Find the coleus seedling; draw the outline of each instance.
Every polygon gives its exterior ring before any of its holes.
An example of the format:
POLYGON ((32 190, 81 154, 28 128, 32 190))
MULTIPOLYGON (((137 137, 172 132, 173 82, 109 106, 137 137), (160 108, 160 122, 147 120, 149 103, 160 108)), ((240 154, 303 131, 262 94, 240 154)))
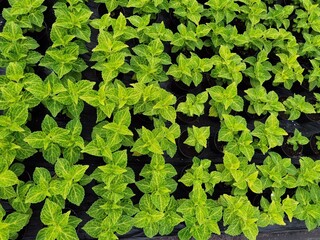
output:
POLYGON ((319 9, 317 4, 312 4, 314 3, 310 0, 306 0, 302 1, 302 4, 305 9, 297 9, 295 12, 297 16, 294 21, 295 23, 295 29, 298 29, 299 31, 308 32, 310 28, 316 32, 320 32, 319 23, 320 10, 319 9))
POLYGON ((287 132, 279 126, 279 121, 275 115, 271 114, 263 124, 259 121, 255 121, 254 124, 254 130, 252 131, 252 135, 258 138, 260 140, 256 142, 256 146, 260 149, 263 154, 265 154, 268 150, 277 146, 281 146, 283 143, 283 136, 287 135, 287 132))
POLYGON ((246 69, 246 65, 242 60, 240 56, 235 53, 231 52, 231 49, 226 45, 221 45, 219 49, 219 55, 216 55, 211 58, 212 64, 213 62, 214 67, 211 72, 211 76, 215 78, 221 78, 223 82, 224 81, 230 83, 234 82, 238 85, 242 80, 242 75, 241 71, 245 70, 246 69))
POLYGON ((196 26, 192 22, 188 21, 186 25, 182 23, 179 25, 177 27, 178 32, 174 33, 174 34, 170 43, 173 45, 171 51, 172 52, 174 53, 179 51, 180 50, 190 50, 194 51, 197 47, 197 49, 202 49, 204 43, 200 36, 197 36, 196 30, 196 26))
POLYGON ((169 6, 172 10, 173 9, 176 16, 179 16, 180 19, 185 20, 179 22, 185 22, 189 20, 193 22, 194 24, 199 25, 199 23, 201 19, 202 14, 201 14, 204 10, 204 9, 203 5, 196 0, 185 0, 181 1, 177 0, 172 0, 174 1, 170 1, 169 6))
POLYGON ((135 182, 135 175, 132 169, 127 166, 128 157, 126 151, 118 151, 113 153, 113 157, 107 161, 105 165, 98 167, 90 176, 100 183, 93 187, 94 192, 99 196, 99 199, 92 204, 87 212, 93 219, 87 222, 83 228, 90 236, 101 239, 118 239, 117 235, 121 235, 130 231, 134 223, 132 216, 136 214, 138 210, 133 204, 130 198, 134 196, 134 193, 128 185, 135 182))
MULTIPOLYGON (((44 159, 48 161, 49 163, 54 164, 60 156, 62 151, 61 150, 69 147, 75 143, 77 143, 76 146, 83 147, 83 138, 78 138, 72 139, 70 133, 72 132, 68 129, 60 128, 54 119, 48 115, 46 115, 41 124, 42 131, 35 131, 28 135, 24 140, 26 142, 34 148, 38 149, 42 152, 44 159)), ((75 134, 78 134, 77 129, 75 134)))
POLYGON ((263 115, 269 113, 277 115, 279 111, 284 111, 286 110, 284 105, 280 102, 277 94, 275 91, 271 91, 267 92, 265 88, 262 86, 257 86, 253 88, 250 88, 244 91, 247 95, 243 97, 251 102, 250 103, 247 111, 251 114, 257 114, 258 116, 263 115))
POLYGON ((177 111, 180 112, 184 113, 186 115, 191 117, 194 116, 202 116, 200 115, 204 114, 204 104, 207 102, 208 98, 208 94, 207 92, 203 92, 196 95, 196 96, 192 94, 188 93, 186 96, 186 98, 185 102, 180 102, 178 106, 177 107, 177 111))
POLYGON ((253 206, 247 197, 248 196, 233 196, 224 194, 218 199, 218 203, 224 208, 223 214, 224 226, 228 226, 224 232, 232 236, 238 235, 242 233, 249 239, 252 240, 256 239, 259 231, 257 223, 259 218, 260 214, 258 207, 253 206))
POLYGON ((283 103, 286 108, 285 114, 289 115, 289 120, 295 120, 299 118, 302 112, 303 113, 309 114, 314 113, 316 113, 314 108, 313 105, 305 100, 305 96, 303 96, 299 94, 294 94, 293 96, 289 96, 283 103))
POLYGON ((214 19, 215 23, 219 24, 217 23, 223 22, 227 24, 228 24, 236 17, 237 13, 235 13, 239 11, 239 5, 235 2, 232 0, 209 0, 204 4, 209 6, 210 8, 209 9, 205 9, 206 13, 204 13, 205 16, 211 18, 209 19, 214 19))
POLYGON ((319 87, 320 87, 320 74, 319 67, 320 69, 319 62, 319 61, 315 59, 311 59, 310 61, 312 65, 312 69, 309 70, 309 74, 307 76, 308 81, 309 85, 309 89, 311 92, 314 88, 319 87))
POLYGON ((188 136, 184 143, 190 146, 193 146, 198 153, 200 153, 203 149, 207 147, 207 141, 210 135, 210 128, 209 126, 203 127, 197 127, 193 125, 192 128, 187 127, 188 136))
POLYGON ((223 164, 216 164, 217 171, 221 174, 221 182, 225 182, 229 185, 233 186, 232 194, 237 195, 245 195, 249 189, 255 193, 262 193, 263 187, 262 182, 258 176, 259 172, 254 164, 248 164, 248 160, 243 157, 238 157, 234 154, 225 150, 224 151, 223 164))
POLYGON ((39 32, 43 29, 44 17, 43 12, 48 8, 43 5, 44 0, 34 0, 36 1, 30 0, 11 0, 10 3, 11 7, 3 9, 2 15, 6 21, 11 22, 11 21, 16 23, 23 29, 31 31, 35 31, 39 32))
POLYGON ((176 81, 182 81, 185 85, 189 86, 193 83, 196 87, 197 86, 202 82, 202 77, 203 79, 202 73, 208 72, 212 69, 213 63, 211 59, 207 58, 201 58, 195 54, 191 52, 191 56, 192 57, 188 58, 183 54, 181 52, 177 58, 177 64, 172 64, 169 68, 167 72, 167 74, 172 76, 174 77, 176 81))
POLYGON ((247 127, 246 121, 243 117, 239 116, 235 116, 223 114, 223 120, 220 127, 218 135, 218 141, 223 141, 227 143, 224 149, 227 151, 236 155, 242 154, 250 161, 254 154, 254 148, 252 144, 253 140, 251 133, 247 127))
POLYGON ((223 208, 214 200, 207 198, 206 191, 211 194, 214 192, 214 186, 220 182, 220 176, 218 172, 214 171, 209 174, 208 169, 211 165, 211 161, 207 159, 200 159, 195 157, 190 170, 189 168, 179 181, 188 187, 192 186, 192 190, 189 194, 189 199, 183 199, 179 200, 179 206, 176 211, 182 214, 186 225, 183 229, 178 232, 179 239, 187 240, 193 237, 198 240, 203 239, 209 239, 212 234, 220 234, 220 229, 217 223, 221 220, 223 208), (205 190, 201 187, 205 183, 205 190))
POLYGON ((309 141, 307 137, 303 136, 301 132, 297 129, 294 130, 294 135, 288 138, 287 143, 293 146, 293 150, 296 151, 298 150, 299 146, 305 145, 308 144, 309 141))
POLYGON ((177 189, 177 182, 172 179, 177 173, 173 166, 170 164, 166 164, 163 156, 157 154, 153 154, 150 164, 146 164, 141 171, 139 175, 145 178, 136 182, 137 187, 144 193, 139 203, 140 212, 134 217, 134 225, 143 229, 146 236, 151 238, 157 234, 166 235, 172 232, 175 226, 179 224, 183 219, 176 212, 177 202, 171 194, 177 189))
POLYGON ((211 98, 212 99, 208 102, 211 106, 209 110, 209 116, 218 117, 222 120, 223 114, 229 114, 233 110, 237 112, 239 112, 243 110, 244 101, 243 100, 238 94, 237 87, 237 83, 233 82, 224 89, 223 87, 219 86, 214 86, 206 90, 209 94, 211 98))
POLYGON ((171 65, 171 60, 170 56, 166 53, 164 53, 164 46, 160 39, 156 39, 151 41, 148 45, 141 44, 131 49, 136 55, 131 57, 130 65, 135 74, 135 78, 136 78, 138 82, 144 83, 148 83, 154 81, 162 82, 167 80, 168 78, 163 68, 164 65, 171 65))
MULTIPOLYGON (((27 66, 31 66, 36 64, 40 60, 42 55, 34 50, 40 46, 33 38, 24 36, 22 30, 17 23, 11 21, 6 23, 3 29, 0 33, 0 52, 1 56, 0 61, 0 66, 5 67, 11 62, 16 62, 16 64, 24 69, 27 66)), ((18 79, 14 79, 17 81, 18 79)))
POLYGON ((31 215, 29 214, 22 213, 18 212, 13 212, 7 215, 5 210, 1 204, 0 205, 0 230, 1 228, 0 234, 0 238, 3 239, 15 239, 19 236, 18 234, 21 229, 26 226, 29 221, 31 215))
POLYGON ((37 240, 54 239, 60 240, 67 239, 75 239, 75 240, 79 239, 75 229, 82 220, 77 217, 70 215, 71 213, 70 209, 67 213, 62 213, 62 208, 56 203, 48 199, 46 199, 45 203, 41 211, 40 216, 41 222, 48 226, 41 229, 37 234, 36 238, 37 240))
POLYGON ((109 13, 115 10, 118 6, 125 7, 127 5, 128 1, 129 0, 95 0, 96 3, 104 3, 109 13))

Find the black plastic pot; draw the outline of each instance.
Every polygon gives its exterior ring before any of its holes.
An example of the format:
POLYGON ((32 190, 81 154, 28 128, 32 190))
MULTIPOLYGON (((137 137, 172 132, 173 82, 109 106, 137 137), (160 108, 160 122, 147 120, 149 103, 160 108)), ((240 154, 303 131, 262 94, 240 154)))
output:
POLYGON ((318 149, 316 144, 317 142, 316 136, 320 136, 319 134, 317 135, 313 135, 311 136, 309 144, 310 148, 314 154, 319 156, 320 154, 320 150, 318 149))

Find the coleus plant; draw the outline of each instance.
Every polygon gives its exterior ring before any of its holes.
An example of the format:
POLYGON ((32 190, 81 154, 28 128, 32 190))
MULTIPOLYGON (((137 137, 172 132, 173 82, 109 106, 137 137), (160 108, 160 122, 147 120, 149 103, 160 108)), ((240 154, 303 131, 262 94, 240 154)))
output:
POLYGON ((140 212, 135 215, 134 220, 134 225, 137 227, 142 228, 147 237, 151 238, 157 234, 166 235, 172 232, 175 226, 183 220, 176 210, 178 203, 171 194, 177 189, 177 182, 173 178, 177 173, 175 169, 171 164, 165 163, 165 160, 163 156, 155 153, 152 157, 150 164, 146 164, 141 171, 140 174, 144 179, 137 181, 136 184, 140 191, 144 193, 139 202, 140 212))
POLYGON ((206 58, 201 58, 195 54, 191 53, 191 57, 187 58, 184 54, 181 53, 177 58, 177 64, 172 64, 169 68, 167 72, 167 74, 172 76, 174 77, 176 81, 182 81, 185 85, 189 86, 193 83, 196 87, 197 86, 202 82, 202 78, 203 78, 202 74, 211 70, 213 65, 212 59, 206 58))
POLYGON ((185 185, 192 188, 192 190, 189 194, 189 199, 183 199, 179 200, 179 207, 177 208, 177 212, 181 213, 185 221, 186 226, 178 232, 179 239, 189 239, 192 237, 198 240, 203 239, 209 239, 213 233, 220 235, 220 230, 218 223, 222 217, 223 208, 218 204, 216 200, 213 200, 207 197, 206 192, 213 194, 214 192, 214 186, 220 182, 220 174, 214 171, 209 173, 209 168, 211 164, 211 161, 207 159, 200 159, 195 157, 193 159, 193 163, 190 169, 186 170, 186 173, 178 180, 185 185), (201 186, 205 184, 205 189, 201 186))
POLYGON ((307 137, 303 136, 301 132, 297 129, 294 130, 294 135, 288 138, 287 143, 293 146, 293 150, 296 151, 298 150, 299 146, 305 145, 309 143, 309 141, 307 137))
POLYGON ((178 106, 177 107, 177 112, 181 112, 188 116, 192 117, 193 116, 202 116, 200 115, 204 114, 204 104, 207 102, 208 98, 208 94, 207 92, 203 92, 196 95, 196 96, 192 94, 188 94, 187 93, 185 102, 180 102, 178 106))
POLYGON ((208 126, 201 127, 197 127, 193 125, 192 128, 187 127, 188 136, 184 143, 190 146, 193 146, 196 151, 196 152, 200 153, 203 149, 207 147, 207 141, 210 136, 210 127, 208 126))
POLYGON ((313 105, 305 100, 305 96, 303 96, 299 94, 294 94, 293 96, 289 96, 283 103, 286 108, 285 114, 289 115, 289 120, 295 120, 299 118, 301 114, 301 113, 312 114, 310 113, 315 113, 315 109, 314 109, 313 105))

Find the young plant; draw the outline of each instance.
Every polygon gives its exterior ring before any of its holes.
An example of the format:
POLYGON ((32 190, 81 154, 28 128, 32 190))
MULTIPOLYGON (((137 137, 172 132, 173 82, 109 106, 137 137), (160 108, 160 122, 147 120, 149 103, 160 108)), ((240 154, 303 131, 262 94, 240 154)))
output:
POLYGON ((217 223, 221 220, 223 208, 214 200, 207 198, 206 191, 212 194, 214 191, 214 185, 220 182, 220 176, 216 171, 209 173, 208 170, 211 164, 211 160, 205 159, 201 160, 195 157, 193 159, 193 163, 191 169, 188 169, 179 181, 185 185, 193 188, 189 195, 189 199, 181 199, 179 202, 179 206, 176 211, 182 214, 186 225, 183 229, 178 232, 179 239, 189 239, 193 236, 196 240, 209 239, 213 233, 220 235, 220 229, 217 223), (201 187, 204 183, 206 190, 201 187))
POLYGON ((184 144, 186 144, 190 146, 193 146, 198 153, 200 153, 203 149, 207 147, 207 141, 210 135, 210 128, 209 126, 205 127, 200 127, 192 126, 192 128, 187 127, 189 128, 187 129, 188 133, 188 137, 184 142, 184 144))
POLYGON ((68 239, 73 239, 77 240, 79 239, 77 235, 76 229, 75 229, 82 220, 77 217, 70 215, 71 211, 65 212, 67 213, 62 213, 62 208, 56 203, 47 199, 46 199, 45 203, 41 211, 40 216, 41 222, 47 226, 41 229, 37 234, 36 239, 42 240, 49 239, 55 239, 59 240, 68 239))
POLYGON ((294 20, 295 24, 294 28, 298 30, 299 31, 308 32, 310 28, 316 32, 320 32, 319 24, 320 10, 317 4, 312 4, 314 3, 310 0, 304 0, 302 3, 304 9, 298 9, 295 11, 297 16, 294 20))
POLYGON ((225 232, 231 236, 235 236, 243 233, 248 239, 253 240, 257 237, 259 231, 257 222, 259 218, 260 214, 258 207, 253 206, 247 197, 248 196, 232 196, 224 194, 218 199, 218 203, 224 208, 223 215, 224 223, 223 221, 224 226, 228 226, 225 232))
POLYGON ((251 56, 244 59, 243 61, 251 65, 251 66, 242 71, 246 75, 250 77, 250 82, 253 87, 257 87, 262 85, 265 82, 272 78, 271 72, 273 68, 272 64, 268 61, 268 53, 269 53, 271 49, 263 49, 258 53, 257 57, 251 56))
POLYGON ((127 5, 128 1, 129 0, 110 0, 112 1, 108 0, 95 0, 96 3, 104 3, 108 11, 108 13, 110 13, 117 9, 119 7, 125 7, 127 5))
POLYGON ((298 56, 297 51, 292 51, 287 54, 286 53, 282 53, 276 54, 280 59, 281 62, 278 62, 274 68, 273 67, 273 72, 275 75, 273 82, 276 85, 280 85, 278 84, 283 83, 284 87, 287 89, 291 89, 292 86, 295 81, 297 81, 301 84, 304 78, 302 72, 303 74, 303 69, 299 63, 297 59, 299 55, 298 56))
POLYGON ((283 136, 288 135, 286 131, 280 127, 279 126, 279 121, 275 115, 271 114, 263 124, 259 121, 255 121, 254 124, 254 130, 252 131, 252 135, 258 138, 259 140, 256 144, 256 145, 261 151, 264 154, 270 149, 283 144, 283 136))
POLYGON ((42 131, 37 131, 33 132, 23 140, 28 143, 31 147, 38 149, 42 152, 44 159, 48 161, 49 163, 54 164, 61 155, 61 148, 65 148, 69 147, 70 141, 70 130, 58 127, 58 125, 55 120, 48 115, 46 115, 41 124, 42 131))
POLYGON ((286 108, 285 114, 289 115, 289 120, 295 120, 299 118, 302 112, 303 113, 309 114, 316 113, 314 107, 311 103, 306 102, 305 97, 298 94, 294 94, 294 96, 289 96, 283 103, 286 108))
POLYGON ((189 86, 193 83, 196 87, 197 86, 201 83, 203 78, 202 74, 211 70, 213 65, 211 59, 207 58, 201 58, 196 55, 197 54, 191 53, 191 58, 187 58, 184 54, 181 53, 177 58, 177 64, 172 64, 169 69, 168 68, 167 74, 172 76, 174 77, 176 81, 182 81, 185 85, 189 86))
POLYGON ((209 110, 209 116, 218 117, 221 119, 223 118, 223 114, 229 114, 232 110, 238 112, 242 111, 243 109, 244 102, 242 98, 237 93, 237 86, 235 82, 234 82, 227 86, 225 90, 223 87, 219 86, 214 86, 210 88, 206 89, 212 99, 208 102, 211 106, 209 110))
POLYGON ((192 22, 188 21, 187 25, 186 25, 182 23, 179 25, 177 27, 178 32, 174 33, 174 34, 170 43, 173 45, 171 51, 173 53, 177 52, 180 50, 190 50, 195 51, 196 48, 201 50, 204 44, 203 40, 198 36, 197 35, 196 31, 196 27, 192 22))
POLYGON ((85 224, 83 228, 91 237, 105 239, 118 239, 117 235, 122 235, 130 231, 134 224, 133 217, 139 210, 132 203, 131 198, 134 194, 128 185, 135 182, 135 175, 132 169, 126 166, 128 160, 126 151, 118 151, 113 153, 112 160, 108 160, 105 165, 98 167, 90 176, 99 183, 93 187, 94 192, 100 197, 92 204, 87 212, 88 215, 93 218, 85 224))
POLYGON ((232 53, 230 49, 227 45, 221 45, 219 49, 219 55, 216 55, 211 58, 211 60, 214 66, 213 70, 211 72, 211 76, 215 78, 221 78, 223 82, 224 81, 230 83, 234 82, 238 85, 242 80, 242 75, 241 71, 245 70, 246 69, 246 65, 242 60, 240 56, 235 53, 232 53))
POLYGON ((299 146, 305 145, 308 144, 309 141, 307 137, 303 136, 301 132, 297 129, 294 130, 294 134, 293 136, 288 138, 287 143, 293 146, 293 150, 296 151, 298 150, 299 146))
POLYGON ((252 144, 253 138, 247 126, 246 120, 240 116, 235 116, 223 114, 223 120, 220 127, 218 135, 218 141, 222 141, 227 142, 227 144, 224 149, 227 151, 236 155, 242 154, 250 161, 254 154, 254 148, 252 144))
POLYGON ((202 13, 204 9, 203 5, 198 2, 196 1, 198 0, 186 0, 182 1, 176 0, 172 0, 174 1, 170 1, 169 6, 170 8, 174 9, 174 14, 178 16, 181 20, 185 20, 186 21, 181 21, 179 22, 184 22, 189 20, 193 22, 194 24, 199 25, 199 23, 201 19, 202 13))
POLYGON ((186 101, 184 102, 179 103, 179 104, 176 111, 181 112, 187 116, 191 117, 196 116, 201 116, 204 112, 204 104, 207 102, 208 98, 208 93, 206 92, 202 92, 197 95, 189 94, 186 95, 186 101))
POLYGON ((144 193, 139 203, 140 212, 134 217, 134 225, 137 227, 142 228, 147 237, 151 238, 157 234, 166 235, 172 232, 175 226, 179 224, 183 219, 176 213, 177 202, 171 194, 176 190, 177 184, 173 178, 177 173, 173 166, 170 164, 166 164, 163 156, 157 154, 153 154, 150 164, 146 164, 141 171, 139 175, 145 178, 135 183, 140 191, 144 193))
POLYGON ((44 0, 38 0, 34 1, 30 0, 24 0, 20 1, 14 0, 15 1, 10 1, 11 8, 5 8, 2 13, 2 15, 7 22, 13 22, 17 23, 20 27, 26 31, 35 30, 35 31, 39 32, 43 29, 44 17, 43 13, 47 8, 48 7, 42 5, 44 2, 44 0))
POLYGON ((247 95, 245 95, 245 99, 249 100, 250 104, 248 108, 248 113, 253 114, 257 114, 258 116, 267 114, 268 113, 277 115, 279 111, 284 111, 286 110, 284 106, 279 100, 277 93, 273 91, 271 91, 267 93, 266 89, 262 86, 257 86, 253 88, 250 88, 244 91, 247 95))
POLYGON ((224 182, 229 185, 233 186, 232 193, 235 195, 241 195, 245 196, 249 189, 255 193, 262 193, 263 189, 263 185, 262 182, 258 176, 259 173, 255 165, 256 164, 248 164, 248 159, 241 157, 238 158, 236 155, 225 150, 223 160, 223 164, 216 164, 217 171, 221 174, 221 182, 224 182))
POLYGON ((15 239, 19 237, 19 231, 23 229, 28 223, 31 216, 31 213, 27 214, 18 212, 15 211, 7 215, 5 210, 2 205, 1 203, 0 206, 0 223, 1 227, 0 236, 1 239, 15 239))
POLYGON ((66 45, 54 48, 52 46, 48 48, 45 55, 41 60, 39 64, 40 65, 52 70, 57 74, 60 79, 67 74, 72 71, 73 72, 80 73, 87 68, 87 66, 83 59, 79 58, 80 50, 79 45, 74 42, 71 42, 66 45))
POLYGON ((267 15, 265 19, 265 22, 270 25, 275 25, 279 30, 283 25, 284 29, 288 29, 288 28, 290 25, 290 20, 288 19, 290 15, 291 15, 295 8, 293 5, 290 5, 282 6, 278 4, 276 4, 272 7, 270 7, 269 6, 267 15))
POLYGON ((147 45, 140 44, 132 49, 137 56, 132 56, 130 61, 130 65, 135 73, 136 78, 138 82, 144 83, 148 83, 154 81, 162 82, 168 80, 168 77, 163 69, 164 65, 171 65, 171 60, 170 56, 166 53, 164 53, 164 46, 160 39, 155 39, 157 40, 153 40, 147 45))
MULTIPOLYGON (((29 37, 23 36, 23 32, 21 28, 18 24, 12 21, 6 23, 3 29, 0 33, 0 67, 7 67, 10 62, 12 62, 16 65, 14 69, 17 69, 18 73, 23 71, 27 66, 32 66, 38 63, 42 56, 39 52, 34 50, 40 46, 33 38, 29 37)), ((18 77, 14 77, 14 80, 17 81, 23 77, 20 73, 18 77)))
POLYGON ((204 14, 205 16, 210 18, 210 19, 214 20, 215 23, 218 24, 221 22, 225 23, 226 25, 230 23, 237 15, 239 11, 239 5, 232 0, 217 0, 219 1, 213 0, 209 0, 204 4, 209 6, 210 8, 209 9, 205 9, 206 13, 204 14))

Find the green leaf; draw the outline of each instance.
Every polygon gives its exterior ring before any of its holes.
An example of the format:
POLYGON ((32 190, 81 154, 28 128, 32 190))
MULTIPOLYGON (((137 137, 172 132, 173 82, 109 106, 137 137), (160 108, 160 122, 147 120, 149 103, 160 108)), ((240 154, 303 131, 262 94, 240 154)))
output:
POLYGON ((10 170, 6 170, 0 173, 0 187, 9 187, 19 183, 19 182, 18 178, 15 173, 10 170))
POLYGON ((46 199, 46 200, 40 214, 40 218, 43 223, 47 225, 53 225, 57 224, 58 218, 61 214, 61 210, 60 206, 56 203, 51 201, 48 199, 46 199))
POLYGON ((70 191, 67 198, 70 202, 78 206, 81 204, 85 196, 85 192, 83 187, 81 185, 77 184, 73 184, 71 187, 70 191))

